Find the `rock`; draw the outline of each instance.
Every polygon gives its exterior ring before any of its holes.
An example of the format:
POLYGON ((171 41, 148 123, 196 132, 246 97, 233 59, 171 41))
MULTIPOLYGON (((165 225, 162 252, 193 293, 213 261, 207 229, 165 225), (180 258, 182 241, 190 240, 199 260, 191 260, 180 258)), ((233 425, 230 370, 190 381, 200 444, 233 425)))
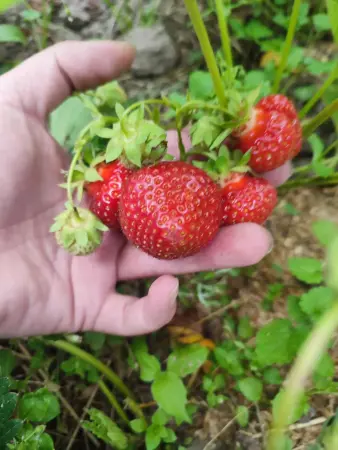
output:
POLYGON ((93 21, 98 20, 98 18, 108 10, 107 5, 103 1, 99 0, 67 0, 67 7, 60 10, 59 17, 64 21, 65 25, 73 30, 78 31, 80 30, 93 21))
POLYGON ((132 71, 136 77, 158 76, 164 74, 174 68, 178 60, 179 56, 178 50, 173 41, 162 24, 158 24, 151 27, 137 27, 132 30, 121 38, 121 40, 126 41, 135 46, 136 50, 136 57, 132 67, 132 71))
POLYGON ((64 26, 60 24, 56 24, 50 23, 49 26, 49 35, 52 42, 52 43, 56 43, 61 42, 67 40, 81 40, 81 36, 75 32, 64 26))

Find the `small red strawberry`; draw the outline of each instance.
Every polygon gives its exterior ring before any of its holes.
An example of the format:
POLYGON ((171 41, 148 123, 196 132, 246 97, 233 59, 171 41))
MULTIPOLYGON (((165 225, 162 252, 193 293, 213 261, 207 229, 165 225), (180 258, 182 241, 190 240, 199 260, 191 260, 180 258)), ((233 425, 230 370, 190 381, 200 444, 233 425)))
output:
POLYGON ((266 180, 262 178, 256 178, 247 173, 250 169, 247 165, 250 158, 250 153, 243 154, 238 150, 230 154, 228 147, 222 146, 218 152, 208 152, 209 160, 206 162, 194 162, 195 165, 205 170, 212 179, 220 186, 222 193, 222 225, 229 225, 246 222, 251 222, 259 224, 263 224, 271 214, 277 202, 277 193, 275 188, 266 180))
POLYGON ((189 256, 197 253, 203 248, 208 245, 218 232, 222 218, 222 202, 220 189, 204 171, 185 162, 179 161, 172 162, 161 162, 155 165, 143 168, 132 174, 122 188, 119 216, 122 230, 130 242, 155 258, 170 260, 189 256))
POLYGON ((246 222, 251 222, 259 224, 263 224, 271 214, 277 203, 277 193, 275 188, 266 180, 262 178, 256 178, 246 174, 233 172, 223 183, 222 189, 223 199, 223 225, 231 225, 246 222))
POLYGON ((244 127, 234 133, 236 148, 245 153, 251 149, 250 167, 256 172, 259 173, 270 171, 279 167, 287 161, 292 159, 300 152, 302 144, 302 127, 295 108, 292 102, 285 96, 279 94, 277 95, 270 95, 260 100, 252 110, 251 118, 244 127))
POLYGON ((133 170, 124 166, 118 159, 110 163, 101 163, 95 168, 102 179, 102 181, 97 181, 86 183, 86 190, 90 201, 89 208, 105 225, 111 229, 120 229, 118 218, 118 208, 120 199, 121 191, 123 184, 133 172, 133 170))

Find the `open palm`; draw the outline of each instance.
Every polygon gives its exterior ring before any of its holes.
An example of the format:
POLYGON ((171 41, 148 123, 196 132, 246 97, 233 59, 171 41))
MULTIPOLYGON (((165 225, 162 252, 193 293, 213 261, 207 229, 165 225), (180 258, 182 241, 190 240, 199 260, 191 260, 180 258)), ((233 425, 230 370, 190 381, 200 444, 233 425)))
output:
MULTIPOLYGON (((253 223, 224 228, 212 244, 198 255, 182 260, 161 263, 128 244, 120 233, 107 234, 104 243, 95 254, 85 257, 72 257, 57 246, 49 229, 53 219, 64 208, 65 192, 57 186, 62 180, 61 170, 67 167, 67 154, 48 133, 47 122, 49 113, 71 94, 73 90, 85 90, 110 80, 129 68, 134 55, 133 49, 126 44, 100 41, 87 43, 65 42, 52 47, 34 56, 0 78, 0 145, 2 168, 0 172, 0 337, 6 337, 92 330, 124 335, 134 335, 154 331, 170 321, 175 312, 178 283, 175 274, 249 265, 257 262, 268 252, 272 242, 269 233, 263 228, 253 223), (145 276, 160 276, 152 285, 146 297, 139 299, 119 295, 115 290, 116 282, 145 276)), ((268 175, 276 185, 289 176, 289 166, 268 175)), ((176 149, 175 137, 170 135, 170 144, 173 154, 176 149)))

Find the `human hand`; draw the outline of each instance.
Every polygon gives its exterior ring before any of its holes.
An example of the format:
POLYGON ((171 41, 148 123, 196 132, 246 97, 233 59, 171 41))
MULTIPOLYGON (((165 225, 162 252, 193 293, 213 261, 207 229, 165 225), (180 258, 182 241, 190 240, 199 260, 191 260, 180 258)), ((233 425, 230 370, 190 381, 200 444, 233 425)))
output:
MULTIPOLYGON (((264 228, 254 224, 244 224, 223 228, 211 245, 196 256, 169 262, 156 260, 133 247, 118 233, 107 233, 103 245, 94 254, 84 257, 73 257, 57 246, 53 235, 49 231, 53 218, 64 209, 65 192, 56 185, 63 181, 61 170, 67 168, 68 156, 50 135, 47 126, 48 115, 75 90, 85 90, 111 80, 130 67, 134 54, 133 49, 126 44, 101 41, 88 43, 70 42, 58 44, 34 56, 0 78, 0 122, 2 165, 0 177, 0 337, 12 337, 92 330, 121 335, 136 335, 154 331, 169 322, 175 313, 178 283, 174 275, 193 272, 245 266, 257 263, 272 247, 272 238, 264 228), (152 285, 146 297, 139 299, 118 294, 115 290, 116 282, 149 276, 160 276, 152 285)), ((283 183, 290 173, 290 165, 266 175, 275 184, 283 183)), ((169 147, 172 154, 177 150, 177 139, 173 133, 169 133, 169 147)))

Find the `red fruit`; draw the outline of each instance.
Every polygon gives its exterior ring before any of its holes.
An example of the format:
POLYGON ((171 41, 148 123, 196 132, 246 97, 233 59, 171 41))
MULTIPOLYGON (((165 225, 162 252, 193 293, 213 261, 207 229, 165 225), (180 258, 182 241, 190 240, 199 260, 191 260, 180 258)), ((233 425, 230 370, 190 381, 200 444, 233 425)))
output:
POLYGON ((204 171, 185 162, 179 161, 163 162, 139 170, 131 175, 127 183, 123 186, 120 205, 120 221, 122 230, 129 241, 153 257, 170 260, 189 256, 197 253, 214 238, 220 226, 222 218, 222 201, 220 188, 204 171))
POLYGON ((89 209, 108 227, 112 229, 119 229, 118 210, 122 186, 123 184, 133 172, 133 170, 127 168, 118 160, 107 164, 105 163, 101 163, 95 168, 104 181, 98 181, 87 183, 86 188, 90 200, 89 209))
POLYGON ((292 159, 300 152, 302 144, 302 130, 300 120, 298 119, 297 112, 292 102, 286 97, 280 94, 268 96, 259 101, 253 109, 251 120, 246 125, 244 129, 234 134, 236 138, 236 147, 244 153, 251 150, 251 156, 249 164, 252 169, 258 173, 266 172, 278 168, 287 161, 292 159))
POLYGON ((251 222, 259 224, 263 224, 271 214, 277 202, 277 193, 275 188, 266 180, 262 178, 255 178, 246 174, 232 173, 229 179, 224 183, 222 188, 223 200, 223 225, 229 225, 246 222, 251 222))

